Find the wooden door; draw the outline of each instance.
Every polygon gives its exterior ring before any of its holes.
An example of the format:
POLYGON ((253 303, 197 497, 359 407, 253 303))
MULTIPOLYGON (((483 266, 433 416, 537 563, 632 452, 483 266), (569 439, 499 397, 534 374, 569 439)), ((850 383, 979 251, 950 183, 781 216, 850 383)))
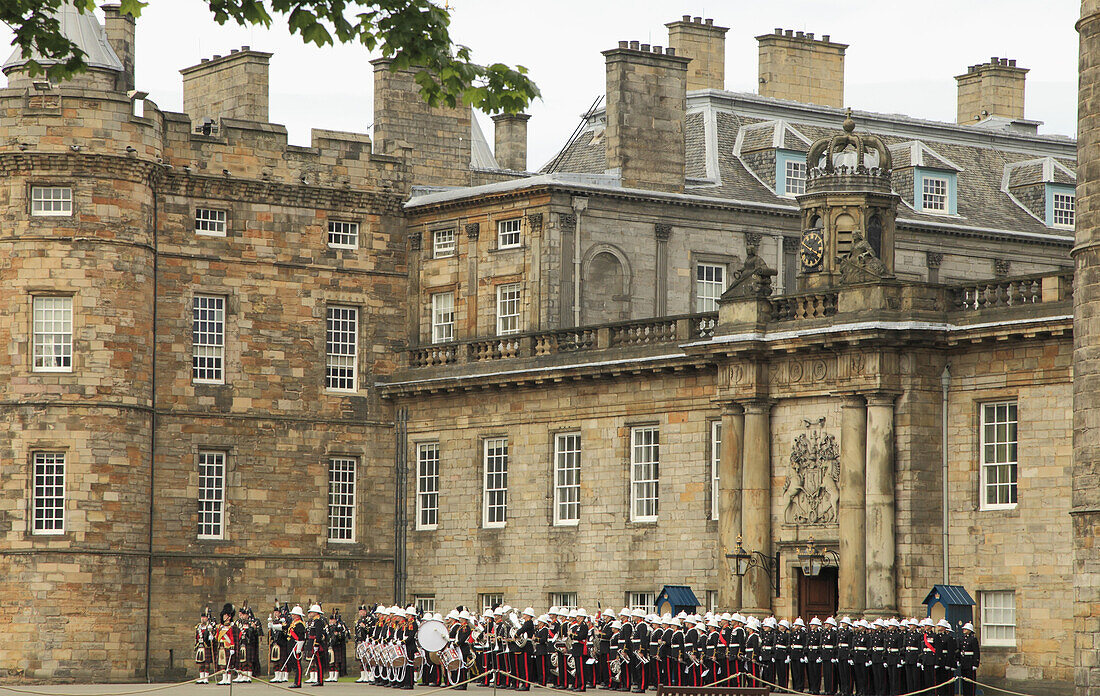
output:
POLYGON ((823 619, 829 616, 835 616, 838 606, 838 573, 836 568, 823 568, 817 577, 804 576, 799 569, 798 600, 799 615, 808 622, 811 618, 816 617, 823 619))

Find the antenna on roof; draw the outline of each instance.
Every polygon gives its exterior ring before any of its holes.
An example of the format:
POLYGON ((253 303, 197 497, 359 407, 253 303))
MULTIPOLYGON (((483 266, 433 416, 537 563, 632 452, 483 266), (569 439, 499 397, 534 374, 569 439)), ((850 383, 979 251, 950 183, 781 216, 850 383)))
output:
POLYGON ((581 132, 588 121, 595 113, 605 96, 601 94, 592 103, 582 116, 580 122, 560 151, 546 168, 546 173, 553 173, 556 167, 561 163, 569 149, 576 141, 579 137, 581 132))

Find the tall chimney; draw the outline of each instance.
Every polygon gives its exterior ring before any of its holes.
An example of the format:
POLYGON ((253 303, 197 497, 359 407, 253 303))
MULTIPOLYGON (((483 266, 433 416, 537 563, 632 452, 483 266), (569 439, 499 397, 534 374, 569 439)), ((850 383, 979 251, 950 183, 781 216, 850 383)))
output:
POLYGON ((100 7, 105 14, 105 30, 108 41, 123 65, 123 70, 117 80, 117 89, 121 92, 126 92, 135 88, 135 21, 132 16, 120 14, 120 4, 105 4, 100 7))
POLYGON ((204 59, 198 64, 182 70, 184 111, 190 116, 193 122, 200 123, 207 118, 219 119, 226 118, 265 123, 269 122, 269 60, 272 54, 252 50, 246 45, 239 50, 234 49, 226 56, 215 55, 212 59, 204 59))
POLYGON ((682 192, 684 188, 685 164, 684 124, 686 107, 687 68, 691 59, 676 55, 675 49, 623 41, 617 48, 602 52, 606 59, 606 111, 607 123, 605 135, 608 168, 620 170, 623 187, 665 191, 682 192))
POLYGON ((829 35, 824 35, 819 39, 814 39, 814 34, 776 28, 774 33, 756 37, 759 45, 759 92, 761 96, 841 108, 844 104, 844 57, 848 45, 832 42, 829 35))
POLYGON ((1024 119, 1025 80, 1028 69, 1017 67, 1014 59, 994 57, 987 63, 969 66, 967 73, 955 77, 958 87, 957 124, 973 124, 992 116, 1014 119, 1024 119))
POLYGON ((715 89, 720 90, 725 89, 724 78, 725 55, 724 50, 725 38, 728 28, 714 25, 713 19, 684 15, 680 21, 665 24, 669 31, 669 44, 677 54, 691 59, 687 75, 687 90, 715 89))
POLYGON ((504 169, 515 171, 527 171, 527 123, 530 118, 528 114, 512 114, 502 113, 492 117, 494 122, 495 148, 494 155, 499 166, 504 169))
POLYGON ((370 61, 374 67, 374 143, 378 152, 392 153, 403 147, 412 147, 408 163, 412 183, 427 185, 469 185, 472 143, 471 108, 463 104, 453 107, 428 105, 420 94, 413 70, 391 70, 392 60, 380 58, 370 61))

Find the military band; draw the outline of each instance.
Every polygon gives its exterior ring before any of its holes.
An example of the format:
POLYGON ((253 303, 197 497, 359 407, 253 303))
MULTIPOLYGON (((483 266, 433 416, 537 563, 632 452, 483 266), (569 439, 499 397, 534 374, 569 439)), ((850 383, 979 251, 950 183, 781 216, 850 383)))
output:
MULTIPOLYGON (((346 674, 347 641, 352 640, 360 672, 357 682, 410 690, 417 685, 466 689, 468 684, 524 691, 535 685, 580 692, 595 688, 641 693, 663 686, 768 687, 824 696, 897 696, 934 688, 940 696, 955 694, 957 676, 961 676, 963 696, 972 696, 980 657, 980 645, 969 622, 956 635, 947 620, 824 618, 764 619, 733 613, 656 615, 635 607, 617 612, 601 609, 591 616, 582 608, 553 607, 539 616, 530 606, 521 612, 506 605, 486 609, 480 618, 461 606, 444 616, 411 608, 360 605, 353 630, 345 625, 337 609, 326 618, 319 604, 311 604, 308 611, 276 602, 267 621, 271 681, 322 686, 346 674)), ((205 610, 195 628, 197 683, 207 684, 212 673, 223 673, 217 684, 251 681, 259 672, 259 623, 246 605, 239 613, 226 604, 216 625, 205 610)))

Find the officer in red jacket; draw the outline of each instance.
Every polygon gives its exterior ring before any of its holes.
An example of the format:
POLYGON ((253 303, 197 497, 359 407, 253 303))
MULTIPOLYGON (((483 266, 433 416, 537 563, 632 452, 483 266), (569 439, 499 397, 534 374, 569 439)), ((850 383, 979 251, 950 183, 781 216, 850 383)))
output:
POLYGON ((290 648, 290 654, 286 670, 293 683, 287 688, 301 688, 303 675, 304 646, 308 635, 308 630, 304 622, 305 614, 301 606, 296 606, 290 611, 291 623, 287 629, 288 641, 290 648))

